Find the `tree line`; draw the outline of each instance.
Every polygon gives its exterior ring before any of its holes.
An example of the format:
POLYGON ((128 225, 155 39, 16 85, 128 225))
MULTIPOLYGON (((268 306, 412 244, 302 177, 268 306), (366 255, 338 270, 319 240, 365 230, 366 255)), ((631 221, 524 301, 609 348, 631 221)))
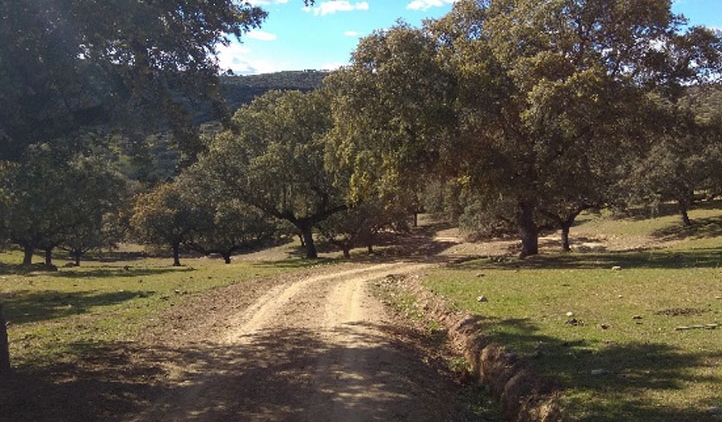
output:
POLYGON ((101 11, 83 2, 62 1, 2 3, 2 15, 14 18, 0 29, 17 42, 2 45, 0 97, 12 107, 3 108, 0 132, 3 184, 0 194, 4 239, 23 248, 27 265, 36 250, 43 250, 50 265, 54 248, 65 248, 79 262, 82 253, 126 239, 169 246, 177 266, 182 248, 221 255, 228 262, 232 254, 298 234, 309 258, 317 257, 315 235, 321 235, 346 253, 358 245, 371 247, 380 230, 408 228, 410 215, 424 208, 456 218, 466 229, 488 235, 515 232, 521 241, 521 256, 537 254, 540 228, 561 228, 563 249, 570 250, 569 232, 577 216, 585 210, 676 201, 683 224, 690 224, 687 212, 701 194, 712 197, 722 193, 721 35, 706 27, 689 27, 683 17, 672 14, 668 0, 567 0, 540 3, 530 0, 461 0, 448 15, 417 28, 401 23, 360 40, 349 66, 330 73, 319 90, 266 91, 231 115, 219 94, 218 69, 209 52, 230 33, 238 35, 262 22, 265 11, 235 2, 186 2, 184 6, 113 0, 101 11), (148 133, 160 123, 169 129, 167 137, 178 151, 174 173, 159 181, 132 180, 121 172, 123 157, 147 157, 148 133), (207 132, 194 123, 194 109, 211 104, 219 124, 207 132), (104 14, 122 6, 132 7, 120 24, 104 14), (136 30, 118 39, 112 26, 121 24, 136 30), (197 26, 198 31, 179 32, 177 25, 197 26), (20 27, 30 29, 18 38, 20 27))

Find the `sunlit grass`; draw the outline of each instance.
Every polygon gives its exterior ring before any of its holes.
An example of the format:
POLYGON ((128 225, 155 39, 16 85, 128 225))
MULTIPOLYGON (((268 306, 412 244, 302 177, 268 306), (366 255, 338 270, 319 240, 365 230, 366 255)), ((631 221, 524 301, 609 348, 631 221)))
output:
POLYGON ((676 421, 721 420, 713 412, 722 405, 722 252, 722 238, 717 231, 721 211, 717 210, 698 210, 691 214, 698 230, 680 228, 678 217, 670 215, 651 220, 631 219, 587 218, 578 231, 603 236, 664 238, 674 236, 680 241, 671 248, 621 253, 598 253, 548 254, 527 259, 483 259, 432 272, 425 281, 426 286, 446 298, 456 307, 467 310, 477 317, 484 333, 524 358, 539 374, 556 381, 563 387, 563 402, 570 420, 599 421, 676 421), (715 329, 678 328, 719 324, 715 329), (489 302, 477 301, 483 294, 489 302))
POLYGON ((293 271, 320 264, 295 258, 272 263, 238 261, 227 265, 220 259, 184 258, 182 267, 172 267, 169 258, 148 258, 111 262, 85 261, 79 267, 63 268, 64 260, 55 261, 61 267, 58 272, 25 271, 16 264, 22 260, 19 252, 11 251, 0 254, 3 271, 0 276, 0 299, 5 317, 9 322, 12 363, 17 368, 31 369, 77 359, 78 345, 87 344, 89 348, 94 344, 133 340, 148 324, 150 318, 168 308, 180 305, 197 292, 237 283, 251 282, 255 279, 282 272, 293 271))

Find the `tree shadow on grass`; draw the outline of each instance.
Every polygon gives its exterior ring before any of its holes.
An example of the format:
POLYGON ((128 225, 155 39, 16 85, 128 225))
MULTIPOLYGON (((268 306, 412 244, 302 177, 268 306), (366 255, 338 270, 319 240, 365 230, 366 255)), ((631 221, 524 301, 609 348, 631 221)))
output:
POLYGON ((54 277, 57 277, 81 280, 85 278, 135 278, 145 276, 151 276, 170 273, 187 272, 191 272, 196 269, 189 267, 173 267, 171 266, 159 268, 154 268, 127 266, 107 266, 95 267, 91 269, 73 267, 75 268, 64 269, 53 274, 54 277))
POLYGON ((690 227, 681 224, 659 230, 653 233, 652 236, 662 240, 704 239, 709 238, 722 237, 722 217, 710 217, 706 218, 700 218, 692 220, 690 227))
POLYGON ((714 268, 722 266, 722 248, 701 248, 690 251, 678 251, 674 252, 664 251, 612 252, 600 253, 571 253, 551 255, 537 255, 521 259, 509 256, 491 257, 484 258, 460 264, 458 268, 470 270, 487 269, 611 269, 618 266, 620 270, 641 268, 654 269, 714 268))
MULTIPOLYGON (((655 218, 673 216, 680 216, 680 210, 678 204, 673 202, 666 202, 658 204, 656 207, 647 206, 635 207, 622 211, 618 211, 617 218, 624 219, 628 218, 636 220, 646 220, 651 218, 655 218)), ((692 207, 692 209, 717 210, 722 209, 722 199, 716 199, 714 200, 708 200, 696 201, 692 207)))
MULTIPOLYGON (((671 405, 667 402, 656 402, 653 397, 682 390, 686 384, 706 383, 713 389, 722 382, 722 377, 694 374, 695 370, 715 367, 712 362, 722 360, 722 351, 692 353, 661 343, 628 342, 623 344, 598 342, 586 340, 569 341, 541 334, 536 325, 528 319, 500 319, 477 316, 476 321, 482 332, 488 333, 490 340, 508 347, 520 360, 541 376, 551 379, 554 385, 573 390, 577 393, 569 404, 573 410, 580 411, 582 422, 651 421, 668 422, 693 422, 718 420, 709 410, 719 406, 721 397, 690 397, 691 404, 682 408, 671 405)), ((581 329, 569 324, 569 330, 581 329)))
POLYGON ((81 292, 64 292, 48 290, 39 292, 33 291, 18 291, 11 293, 0 294, 0 300, 3 304, 3 312, 7 320, 14 324, 19 324, 57 319, 86 313, 97 307, 115 305, 137 298, 148 297, 156 292, 150 291, 125 291, 102 293, 96 293, 87 291, 81 292))
POLYGON ((384 328, 349 324, 330 330, 341 335, 342 341, 326 332, 297 329, 269 330, 244 336, 235 344, 193 343, 169 347, 155 345, 151 348, 127 343, 99 345, 74 344, 69 352, 78 355, 77 361, 32 373, 17 373, 0 383, 0 421, 54 421, 195 420, 199 421, 244 420, 322 421, 341 420, 350 415, 368 421, 414 420, 419 421, 462 420, 457 412, 454 383, 438 374, 438 369, 421 361, 412 351, 392 338, 365 331, 364 328, 384 328))
POLYGON ((46 273, 56 277, 77 279, 90 278, 109 278, 128 277, 149 276, 173 272, 179 272, 193 271, 193 268, 187 267, 173 267, 169 266, 164 268, 153 268, 135 267, 131 265, 119 266, 106 265, 91 268, 83 267, 64 268, 59 270, 47 270, 43 265, 34 265, 29 267, 18 264, 10 264, 0 263, 0 275, 31 275, 34 273, 46 273))
POLYGON ((262 268, 267 268, 302 269, 313 268, 320 265, 329 265, 340 261, 338 259, 326 258, 321 257, 316 259, 306 259, 305 255, 297 257, 293 257, 281 260, 273 261, 259 261, 254 263, 254 266, 262 268))

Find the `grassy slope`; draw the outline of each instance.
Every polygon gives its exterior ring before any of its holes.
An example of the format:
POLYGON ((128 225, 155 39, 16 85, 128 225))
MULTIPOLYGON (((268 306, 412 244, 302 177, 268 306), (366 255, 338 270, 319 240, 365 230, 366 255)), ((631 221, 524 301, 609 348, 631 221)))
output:
POLYGON ((676 331, 675 327, 722 322, 722 240, 720 231, 722 211, 700 210, 690 214, 696 221, 694 229, 680 229, 677 217, 669 216, 652 219, 620 219, 588 218, 572 231, 579 236, 612 238, 618 242, 629 238, 631 246, 665 244, 666 248, 629 252, 597 252, 562 254, 551 253, 522 261, 515 259, 481 259, 431 274, 426 281, 428 287, 450 299, 452 303, 477 315, 486 333, 524 357, 540 373, 557 381, 564 389, 564 403, 571 418, 588 421, 673 421, 722 420, 709 411, 722 405, 722 328, 676 331), (488 297, 488 302, 478 302, 480 295, 488 297), (595 370, 604 370, 604 375, 592 375, 595 370))
POLYGON ((110 262, 84 262, 81 267, 62 268, 57 272, 23 272, 13 264, 22 261, 18 252, 0 253, 0 303, 4 304, 4 314, 9 323, 9 333, 13 366, 24 371, 47 367, 75 359, 81 353, 97 344, 133 340, 140 330, 152 323, 154 315, 170 307, 181 304, 196 292, 234 283, 248 282, 258 277, 294 270, 308 264, 297 259, 270 264, 256 262, 235 262, 229 265, 215 259, 184 259, 184 267, 170 267, 170 259, 148 259, 110 262))

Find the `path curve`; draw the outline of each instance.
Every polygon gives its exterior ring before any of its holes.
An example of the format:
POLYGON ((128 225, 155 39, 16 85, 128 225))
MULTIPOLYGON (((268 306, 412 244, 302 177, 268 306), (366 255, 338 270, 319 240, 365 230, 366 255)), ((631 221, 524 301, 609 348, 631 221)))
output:
POLYGON ((168 393, 148 406, 147 410, 129 420, 135 422, 162 421, 363 421, 437 421, 456 420, 457 411, 446 393, 450 380, 422 362, 415 351, 390 335, 393 325, 386 310, 370 292, 370 283, 391 274, 418 273, 430 268, 429 264, 398 262, 335 269, 273 286, 251 303, 227 317, 226 328, 215 340, 194 346, 193 359, 180 362, 166 362, 168 372, 176 374, 176 384, 168 393))

